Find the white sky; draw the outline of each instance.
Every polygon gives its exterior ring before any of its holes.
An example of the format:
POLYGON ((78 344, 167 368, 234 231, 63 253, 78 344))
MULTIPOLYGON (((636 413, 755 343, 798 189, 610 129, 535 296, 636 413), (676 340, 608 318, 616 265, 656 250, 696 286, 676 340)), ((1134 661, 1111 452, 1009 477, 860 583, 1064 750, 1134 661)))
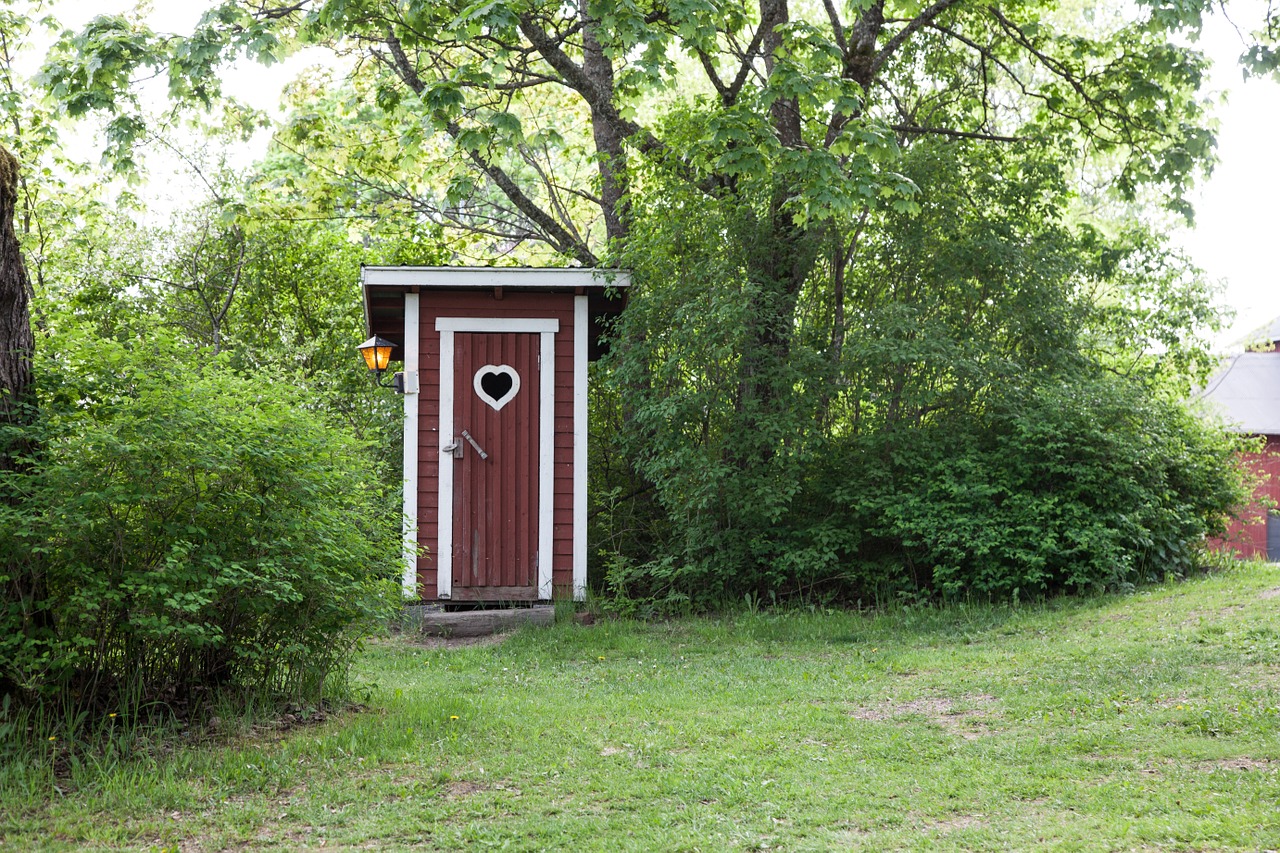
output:
MULTIPOLYGON (((1280 84, 1268 79, 1244 80, 1234 61, 1241 51, 1240 38, 1228 22, 1217 17, 1208 22, 1199 47, 1216 61, 1209 86, 1227 94, 1227 104, 1219 109, 1218 164, 1212 176, 1198 194, 1196 224, 1193 233, 1179 235, 1181 244, 1211 278, 1225 282, 1222 301, 1237 311, 1234 324, 1219 340, 1220 347, 1231 344, 1280 315, 1280 222, 1277 206, 1280 202, 1280 84)), ((1260 22, 1262 14, 1246 4, 1233 3, 1238 21, 1260 22)))
MULTIPOLYGON (((1198 46, 1216 62, 1209 89, 1226 94, 1226 103, 1219 107, 1218 167, 1196 196, 1197 221, 1194 230, 1173 235, 1210 278, 1223 284, 1222 302, 1236 311, 1235 322, 1217 341, 1223 349, 1280 314, 1280 212, 1280 83, 1256 79, 1244 81, 1235 60, 1241 49, 1240 37, 1231 24, 1219 16, 1208 20, 1198 46)), ((277 114, 281 89, 305 66, 318 60, 313 52, 269 68, 245 60, 224 77, 225 92, 257 108, 277 114)), ((156 31, 188 32, 208 3, 203 0, 159 0, 150 18, 156 31)), ((132 0, 63 0, 54 6, 54 14, 68 26, 78 27, 95 14, 125 11, 134 5, 132 0)), ((1235 18, 1246 28, 1262 20, 1258 0, 1231 0, 1235 18)), ((178 170, 176 163, 152 168, 157 202, 164 207, 169 200, 163 188, 174 184, 161 176, 178 170)), ((267 138, 263 134, 245 155, 246 164, 264 150, 267 138)))

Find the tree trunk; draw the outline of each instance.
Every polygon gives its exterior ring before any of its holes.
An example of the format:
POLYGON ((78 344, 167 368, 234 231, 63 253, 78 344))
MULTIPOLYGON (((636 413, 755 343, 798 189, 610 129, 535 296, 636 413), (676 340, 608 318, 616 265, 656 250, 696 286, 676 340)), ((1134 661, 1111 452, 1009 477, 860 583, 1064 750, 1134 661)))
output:
MULTIPOLYGON (((32 448, 31 439, 23 430, 34 422, 35 410, 32 382, 32 362, 34 339, 30 323, 30 285, 14 226, 15 215, 18 205, 18 162, 10 152, 0 146, 0 503, 13 507, 19 504, 22 494, 14 479, 25 473, 32 448)), ((0 575, 9 577, 3 589, 5 612, 4 630, 17 630, 32 638, 51 629, 49 612, 43 608, 46 589, 41 573, 20 555, 7 548, 8 553, 0 554, 0 575), (17 614, 20 625, 15 624, 9 617, 17 614)), ((19 693, 19 685, 13 680, 18 675, 7 671, 0 667, 0 697, 19 693)))
MULTIPOLYGON (((608 240, 615 243, 613 250, 620 250, 627 233, 630 219, 627 208, 629 191, 623 129, 614 120, 593 107, 591 121, 601 182, 601 201, 608 240)), ((606 91, 612 93, 615 87, 613 64, 596 37, 597 22, 585 18, 583 14, 583 72, 606 91)))
POLYGON ((752 283, 757 289, 752 298, 750 313, 752 317, 742 352, 735 407, 744 420, 744 434, 759 436, 764 443, 754 447, 738 446, 727 448, 732 460, 739 468, 748 468, 772 458, 775 448, 764 438, 770 434, 769 421, 789 405, 787 367, 790 363, 797 304, 802 286, 816 262, 819 232, 799 225, 792 214, 783 208, 790 187, 780 187, 775 193, 771 210, 738 238, 749 249, 746 254, 746 267, 752 283))
MULTIPOLYGON (((0 426, 25 426, 31 422, 33 336, 30 323, 30 285, 14 226, 15 215, 18 205, 18 163, 15 157, 4 148, 0 148, 0 426)), ((0 470, 14 470, 16 449, 0 443, 0 470)))

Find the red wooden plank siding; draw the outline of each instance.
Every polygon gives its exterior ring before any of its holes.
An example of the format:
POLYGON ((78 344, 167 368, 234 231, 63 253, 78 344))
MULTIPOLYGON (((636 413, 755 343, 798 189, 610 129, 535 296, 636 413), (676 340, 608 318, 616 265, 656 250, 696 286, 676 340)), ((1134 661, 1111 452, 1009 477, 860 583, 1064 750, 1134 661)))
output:
POLYGON ((418 440, 418 497, 417 540, 421 550, 417 563, 417 572, 420 598, 437 599, 438 580, 437 569, 438 531, 438 492, 436 486, 440 464, 439 421, 440 367, 439 334, 434 331, 434 317, 428 319, 423 311, 420 316, 419 339, 419 381, 418 440))
POLYGON ((572 594, 573 505, 573 441, 574 349, 572 299, 569 299, 567 318, 562 321, 562 331, 568 326, 569 334, 557 335, 555 376, 557 385, 554 455, 554 473, 553 584, 558 594, 572 594))
MULTIPOLYGON (((436 559, 439 542, 437 484, 440 463, 439 398, 440 334, 434 329, 438 317, 527 318, 558 319, 559 331, 555 337, 556 364, 543 375, 555 382, 554 482, 552 580, 557 593, 571 590, 573 526, 572 498, 574 366, 573 361, 574 307, 573 294, 509 293, 499 300, 492 291, 472 292, 422 290, 420 297, 420 341, 418 542, 428 552, 418 560, 418 575, 422 599, 433 600, 437 597, 436 559)), ((537 468, 519 493, 514 490, 498 497, 499 505, 493 510, 500 517, 509 517, 513 504, 536 507, 538 496, 537 468)), ((522 390, 498 413, 477 400, 477 404, 495 415, 505 415, 510 407, 521 404, 534 406, 533 422, 520 409, 522 423, 537 423, 538 388, 523 384, 530 378, 521 370, 522 390)), ((536 571, 530 564, 526 578, 510 565, 502 570, 501 585, 509 588, 536 584, 536 571)), ((524 430, 520 438, 528 448, 517 447, 516 454, 529 454, 536 462, 538 454, 538 433, 524 430)), ((470 376, 455 378, 455 396, 475 399, 470 376)), ((515 337, 528 338, 537 364, 538 334, 515 333, 515 337)), ((478 364, 511 363, 502 352, 478 364)), ((536 546, 537 517, 532 515, 527 522, 536 546)), ((455 343, 468 334, 455 333, 455 343)), ((467 426, 456 422, 457 433, 467 426)), ((468 444, 465 453, 475 455, 468 444)))

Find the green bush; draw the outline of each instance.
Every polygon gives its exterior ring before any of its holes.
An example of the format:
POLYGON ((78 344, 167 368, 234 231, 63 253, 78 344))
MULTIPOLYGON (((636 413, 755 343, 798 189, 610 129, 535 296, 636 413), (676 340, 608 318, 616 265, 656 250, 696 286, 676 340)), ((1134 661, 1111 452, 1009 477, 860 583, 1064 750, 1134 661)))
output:
POLYGON ((170 703, 196 702, 218 690, 315 698, 344 677, 349 654, 361 630, 398 601, 393 576, 398 558, 398 499, 379 490, 361 447, 331 426, 285 377, 235 374, 220 357, 207 358, 161 338, 129 344, 97 339, 72 327, 49 337, 41 365, 40 451, 26 472, 10 475, 6 488, 20 496, 2 525, 0 579, 12 591, 0 612, 0 678, 23 697, 84 708, 114 704, 123 696, 170 703))
MULTIPOLYGON (((884 601, 900 596, 1023 598, 1124 587, 1190 571, 1200 559, 1203 539, 1223 533, 1229 513, 1249 495, 1243 472, 1234 464, 1241 443, 1187 409, 1130 380, 1095 371, 1091 376, 1033 376, 1000 392, 982 409, 927 423, 830 439, 823 450, 792 462, 784 480, 797 490, 787 505, 754 525, 710 530, 706 519, 687 510, 680 521, 703 538, 673 535, 647 560, 619 554, 608 564, 611 593, 664 609, 715 606, 747 596, 769 601, 789 597, 884 601), (735 534, 740 548, 728 547, 735 534)), ((763 501, 754 506, 761 516, 768 510, 763 501)), ((738 496, 735 505, 748 506, 747 496, 738 496)))
POLYGON ((832 475, 845 479, 831 491, 853 528, 865 532, 864 553, 879 548, 897 554, 913 569, 910 585, 950 596, 967 593, 1003 598, 1119 587, 1190 570, 1203 537, 1221 533, 1228 513, 1246 493, 1234 461, 1238 443, 1176 402, 1163 399, 1129 381, 1103 373, 1091 378, 1046 377, 1000 394, 987 411, 970 420, 936 424, 894 436, 880 436, 858 456, 865 464, 832 475))

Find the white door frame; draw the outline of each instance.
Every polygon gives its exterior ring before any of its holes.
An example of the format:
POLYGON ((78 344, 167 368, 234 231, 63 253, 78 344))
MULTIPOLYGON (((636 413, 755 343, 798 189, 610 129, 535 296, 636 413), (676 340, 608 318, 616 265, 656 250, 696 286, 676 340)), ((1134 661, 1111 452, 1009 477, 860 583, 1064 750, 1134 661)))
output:
POLYGON ((437 317, 435 327, 440 335, 440 462, 438 482, 438 526, 437 593, 439 599, 450 599, 452 595, 454 492, 454 474, 453 455, 443 449, 458 438, 454 435, 455 369, 454 333, 535 333, 541 335, 538 365, 540 390, 539 421, 539 484, 537 576, 537 597, 546 601, 552 597, 554 489, 555 361, 554 341, 559 329, 559 320, 552 318, 505 318, 437 317))
POLYGON ((574 335, 573 466, 573 541, 572 592, 575 601, 585 601, 587 578, 587 521, 588 433, 588 364, 589 308, 587 295, 575 295, 574 300, 574 335))
POLYGON ((404 398, 402 531, 402 593, 405 599, 418 601, 418 557, 420 550, 418 540, 418 490, 419 486, 418 459, 419 438, 420 298, 418 293, 407 293, 405 298, 404 369, 404 398))

